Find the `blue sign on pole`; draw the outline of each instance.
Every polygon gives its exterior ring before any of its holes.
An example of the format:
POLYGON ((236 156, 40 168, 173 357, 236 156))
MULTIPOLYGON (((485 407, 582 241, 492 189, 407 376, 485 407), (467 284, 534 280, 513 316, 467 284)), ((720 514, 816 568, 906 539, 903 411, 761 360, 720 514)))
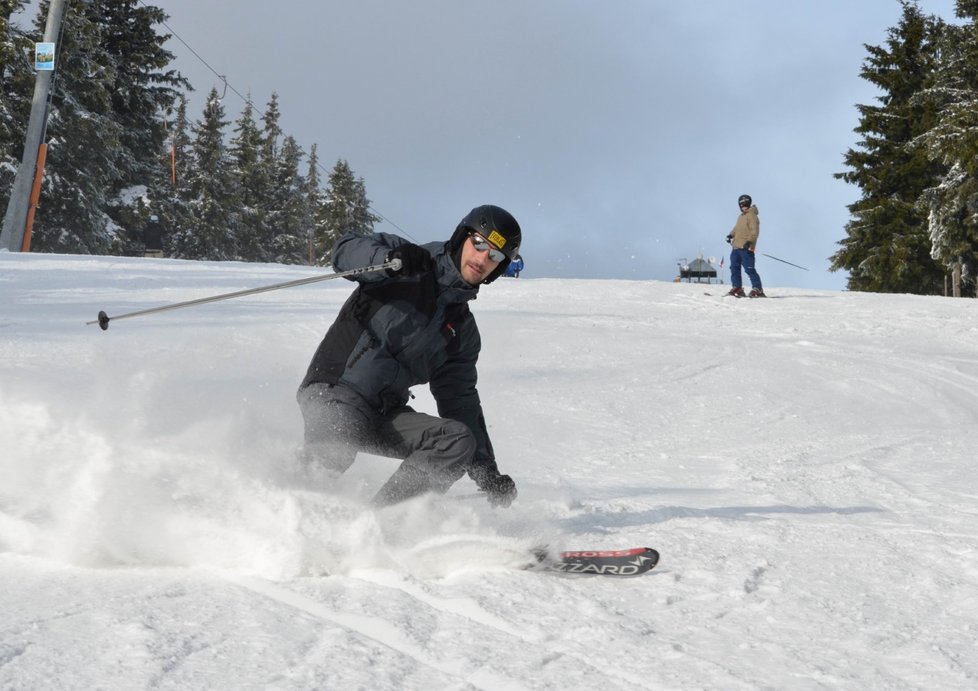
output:
POLYGON ((55 53, 55 43, 35 43, 35 69, 39 71, 43 70, 50 71, 54 71, 55 53))

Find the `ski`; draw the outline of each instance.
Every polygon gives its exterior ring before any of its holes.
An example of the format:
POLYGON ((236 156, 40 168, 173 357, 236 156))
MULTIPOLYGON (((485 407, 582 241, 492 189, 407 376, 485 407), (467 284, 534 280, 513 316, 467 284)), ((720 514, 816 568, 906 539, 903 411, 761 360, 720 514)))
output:
POLYGON ((758 295, 752 296, 748 294, 742 295, 732 295, 729 293, 720 294, 707 292, 703 292, 705 296, 726 298, 727 297, 733 297, 739 299, 745 298, 752 299, 757 299, 769 297, 766 295, 758 295))
POLYGON ((538 562, 530 568, 537 570, 567 573, 612 576, 636 576, 647 572, 655 567, 659 559, 659 553, 654 549, 646 547, 621 550, 599 550, 565 551, 553 554, 544 548, 533 551, 538 562))

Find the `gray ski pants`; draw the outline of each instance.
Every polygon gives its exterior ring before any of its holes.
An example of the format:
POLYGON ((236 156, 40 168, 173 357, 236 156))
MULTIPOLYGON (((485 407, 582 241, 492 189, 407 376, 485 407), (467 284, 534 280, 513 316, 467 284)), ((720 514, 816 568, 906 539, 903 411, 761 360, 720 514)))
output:
POLYGON ((309 459, 336 473, 343 473, 351 466, 358 451, 404 460, 374 498, 376 505, 387 505, 399 502, 428 491, 444 493, 464 474, 476 451, 476 440, 465 423, 417 412, 407 405, 382 415, 367 404, 361 396, 349 388, 321 383, 310 385, 298 392, 297 398, 304 421, 305 453, 309 459))

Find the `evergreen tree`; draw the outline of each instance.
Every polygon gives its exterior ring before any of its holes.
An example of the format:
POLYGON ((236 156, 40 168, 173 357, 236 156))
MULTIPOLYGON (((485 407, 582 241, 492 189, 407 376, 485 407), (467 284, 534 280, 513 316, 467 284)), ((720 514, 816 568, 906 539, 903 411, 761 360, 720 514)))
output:
MULTIPOLYGON (((35 219, 35 248, 44 251, 120 253, 130 251, 142 242, 139 233, 145 221, 145 190, 166 171, 158 165, 166 134, 161 112, 173 103, 186 80, 173 71, 161 71, 174 57, 161 46, 168 37, 158 35, 153 27, 167 18, 161 10, 134 0, 91 0, 73 5, 64 15, 54 96, 48 122, 48 163, 41 206, 35 219)), ((39 32, 46 21, 48 1, 40 4, 37 26, 39 32)))
MULTIPOLYGON (((40 204, 34 219, 32 250, 45 252, 109 254, 113 249, 118 250, 120 233, 106 213, 113 190, 120 189, 124 171, 118 161, 123 127, 113 118, 112 97, 116 65, 102 46, 103 30, 87 6, 81 5, 74 11, 65 13, 54 81, 54 93, 47 123, 48 150, 40 204)), ((49 2, 41 2, 36 23, 38 37, 46 21, 49 2)))
MULTIPOLYGON (((134 253, 142 250, 142 231, 150 214, 158 215, 164 231, 164 250, 168 256, 219 260, 244 258, 252 261, 305 262, 311 257, 326 263, 338 228, 369 232, 377 218, 370 214, 362 179, 355 179, 346 162, 339 162, 330 179, 328 194, 321 189, 316 148, 311 148, 306 179, 299 171, 303 154, 293 136, 283 137, 277 93, 273 93, 258 125, 250 101, 237 121, 230 147, 225 145, 225 112, 215 89, 211 90, 200 122, 188 124, 186 100, 177 89, 190 86, 177 72, 166 69, 173 56, 161 47, 170 36, 156 34, 154 27, 167 19, 164 12, 139 0, 86 0, 65 14, 53 100, 48 119, 48 159, 40 209, 35 219, 33 248, 42 251, 97 253, 134 253)), ((0 190, 8 190, 20 159, 34 79, 31 48, 46 20, 49 0, 41 0, 33 34, 21 33, 0 18, 0 190)), ((0 0, 3 17, 27 5, 27 0, 0 0)))
POLYGON ((28 55, 32 48, 32 40, 24 31, 9 22, 9 18, 23 9, 27 0, 0 0, 0 219, 6 210, 12 185, 23 156, 23 143, 29 118, 34 79, 28 55))
POLYGON ((159 216, 163 234, 164 256, 170 256, 174 253, 173 241, 174 235, 180 228, 188 228, 192 222, 192 213, 190 206, 192 195, 188 182, 193 165, 193 152, 188 119, 186 98, 182 95, 177 102, 176 113, 168 112, 164 120, 167 133, 167 145, 160 155, 160 167, 166 171, 166 176, 154 177, 149 187, 150 212, 159 216))
POLYGON ((365 235, 373 233, 373 225, 381 219, 370 212, 363 179, 356 179, 347 161, 339 159, 329 175, 326 199, 323 209, 323 221, 321 229, 317 228, 316 247, 331 252, 337 239, 348 232, 354 232, 365 235))
POLYGON ((113 119, 121 127, 117 163, 122 169, 121 179, 111 193, 107 212, 118 225, 130 229, 128 249, 141 242, 141 230, 145 221, 144 189, 158 180, 168 178, 169 166, 160 166, 160 152, 165 150, 167 133, 163 113, 172 108, 182 89, 189 87, 188 83, 176 70, 166 69, 175 57, 162 47, 170 36, 157 34, 155 27, 169 18, 160 8, 145 4, 139 0, 99 0, 87 4, 86 8, 102 28, 102 46, 115 66, 111 95, 113 119))
POLYGON ((231 173, 232 167, 224 140, 224 131, 229 122, 224 119, 225 112, 216 90, 212 87, 203 114, 203 119, 194 125, 193 164, 188 181, 190 219, 187 224, 177 230, 174 239, 174 256, 191 259, 230 260, 238 258, 236 231, 238 222, 236 211, 239 201, 237 186, 231 173))
POLYGON ((327 237, 325 222, 326 196, 321 186, 317 145, 313 144, 310 150, 308 165, 308 170, 305 180, 305 192, 307 217, 306 226, 309 260, 310 264, 329 267, 332 244, 324 248, 322 239, 327 237))
POLYGON ((241 197, 239 238, 241 257, 246 261, 269 262, 268 240, 270 233, 268 223, 268 203, 272 189, 270 172, 262 159, 265 143, 261 132, 255 123, 253 106, 249 98, 235 126, 236 136, 231 140, 230 155, 234 165, 234 173, 240 186, 241 197))
POLYGON ((271 260, 279 263, 294 264, 303 262, 305 251, 306 221, 309 215, 306 207, 307 201, 304 182, 299 171, 302 154, 293 136, 285 136, 279 156, 276 162, 274 183, 271 201, 272 211, 270 215, 271 241, 271 260))
POLYGON ((879 105, 859 105, 860 123, 855 131, 864 136, 857 149, 850 149, 843 158, 849 170, 835 176, 860 187, 863 197, 848 207, 853 218, 845 226, 848 237, 838 243, 842 247, 832 257, 832 270, 849 270, 848 287, 852 290, 938 294, 943 288, 943 271, 931 257, 926 212, 917 204, 923 191, 934 184, 945 167, 915 143, 918 137, 932 128, 937 120, 937 110, 932 103, 920 101, 918 97, 935 75, 946 25, 938 19, 924 16, 915 2, 904 0, 902 17, 897 27, 889 29, 886 46, 866 46, 869 56, 864 63, 860 75, 884 92, 878 97, 879 105))
POLYGON ((278 143, 283 131, 279 125, 280 113, 277 93, 273 92, 262 116, 264 144, 262 154, 262 159, 268 170, 273 170, 278 157, 278 143))
POLYGON ((929 215, 929 231, 933 256, 954 278, 954 295, 960 294, 960 280, 974 283, 978 260, 978 0, 958 0, 956 7, 957 17, 968 20, 965 25, 948 27, 943 41, 941 66, 934 84, 925 94, 927 100, 940 110, 940 120, 922 139, 931 157, 946 166, 946 174, 922 195, 923 205, 929 215))

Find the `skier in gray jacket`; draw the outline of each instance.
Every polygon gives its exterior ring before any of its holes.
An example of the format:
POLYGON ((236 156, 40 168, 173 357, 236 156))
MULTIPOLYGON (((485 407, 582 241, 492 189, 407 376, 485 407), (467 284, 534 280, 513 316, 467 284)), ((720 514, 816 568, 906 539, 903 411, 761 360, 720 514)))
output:
POLYGON ((361 274, 351 278, 359 284, 320 343, 297 394, 305 426, 306 458, 339 475, 351 466, 358 450, 404 460, 373 500, 379 505, 390 505, 429 491, 444 493, 466 472, 493 505, 509 506, 518 493, 511 477, 498 471, 476 386, 480 335, 467 303, 477 297, 480 284, 488 284, 503 274, 520 249, 521 231, 515 219, 501 207, 486 205, 474 209, 462 219, 449 241, 416 245, 390 233, 346 234, 333 248, 333 266, 338 272, 400 259, 400 270, 361 274), (408 405, 410 387, 427 383, 437 404, 438 417, 417 412, 408 405))

